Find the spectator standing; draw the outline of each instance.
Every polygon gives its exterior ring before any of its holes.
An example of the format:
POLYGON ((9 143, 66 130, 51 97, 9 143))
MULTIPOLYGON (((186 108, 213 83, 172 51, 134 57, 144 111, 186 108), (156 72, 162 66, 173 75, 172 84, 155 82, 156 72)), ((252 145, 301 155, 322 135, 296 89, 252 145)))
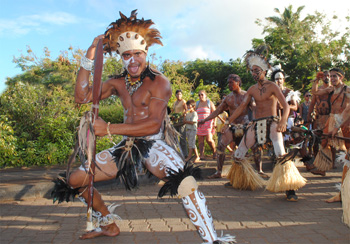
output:
POLYGON ((186 131, 186 135, 188 143, 189 148, 188 149, 189 153, 187 159, 186 157, 186 161, 190 160, 192 156, 192 155, 194 151, 195 157, 196 155, 194 162, 198 162, 200 160, 196 146, 196 140, 197 128, 198 116, 196 111, 195 110, 195 102, 194 100, 190 100, 186 102, 187 108, 187 110, 184 122, 185 123, 186 131))
POLYGON ((306 91, 304 95, 304 99, 305 101, 301 104, 300 105, 299 109, 299 113, 302 118, 304 122, 304 124, 308 124, 307 121, 308 121, 307 116, 308 118, 309 109, 311 102, 311 95, 309 91, 306 91))
MULTIPOLYGON (((203 124, 198 126, 197 130, 198 142, 200 158, 204 160, 205 159, 204 152, 204 141, 205 139, 213 152, 213 157, 215 160, 216 156, 216 152, 215 143, 213 139, 213 135, 215 131, 216 123, 216 119, 213 119, 208 121, 203 124)), ((205 91, 201 90, 198 95, 199 95, 199 101, 197 101, 196 106, 196 111, 198 115, 198 120, 203 120, 207 117, 214 111, 215 111, 215 106, 212 101, 209 100, 205 91)))
POLYGON ((174 124, 174 128, 180 133, 180 147, 184 157, 186 158, 188 154, 186 139, 186 129, 185 125, 183 121, 183 116, 186 111, 186 101, 181 97, 183 97, 182 90, 176 90, 175 94, 177 99, 174 104, 173 107, 173 111, 172 120, 174 124))

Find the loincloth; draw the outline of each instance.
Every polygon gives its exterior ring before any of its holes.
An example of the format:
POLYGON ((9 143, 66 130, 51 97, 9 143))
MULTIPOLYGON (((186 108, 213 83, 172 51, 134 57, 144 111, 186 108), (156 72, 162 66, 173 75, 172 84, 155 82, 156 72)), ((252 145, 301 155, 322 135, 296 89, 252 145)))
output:
POLYGON ((329 117, 329 115, 316 115, 316 118, 314 122, 314 127, 313 129, 323 130, 325 127, 327 121, 329 117))
POLYGON ((161 170, 167 171, 170 169, 176 171, 184 167, 182 158, 179 153, 165 142, 164 134, 161 130, 158 134, 142 137, 126 137, 117 145, 110 150, 110 152, 118 169, 117 178, 120 177, 128 190, 137 187, 138 183, 138 172, 146 167, 145 162, 147 161, 148 167, 157 168, 161 170))
MULTIPOLYGON (((331 133, 334 129, 335 128, 339 128, 341 123, 342 123, 342 118, 341 114, 330 114, 328 121, 328 132, 331 133)), ((335 138, 329 138, 328 141, 328 145, 338 150, 346 151, 344 140, 339 139, 335 138)), ((336 136, 338 136, 343 137, 343 134, 342 129, 339 129, 336 134, 336 136)))
POLYGON ((270 136, 269 138, 270 132, 270 128, 272 123, 275 122, 279 122, 279 117, 275 116, 269 116, 271 117, 266 117, 254 120, 252 121, 254 122, 252 125, 255 130, 256 142, 257 145, 261 146, 265 144, 266 142, 270 142, 270 136))

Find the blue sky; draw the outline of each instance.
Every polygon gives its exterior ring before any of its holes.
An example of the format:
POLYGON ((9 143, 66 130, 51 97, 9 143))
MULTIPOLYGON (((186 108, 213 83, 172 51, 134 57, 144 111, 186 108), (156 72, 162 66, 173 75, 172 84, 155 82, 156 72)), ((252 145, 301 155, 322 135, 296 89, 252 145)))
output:
MULTIPOLYGON (((23 53, 24 55, 28 44, 37 56, 43 56, 43 50, 46 46, 51 52, 51 59, 57 58, 61 51, 67 50, 71 46, 75 48, 87 49, 95 36, 104 33, 108 25, 119 17, 119 10, 129 17, 131 10, 138 9, 138 18, 152 19, 161 33, 164 46, 154 46, 150 49, 150 53, 156 53, 157 58, 186 61, 198 58, 205 59, 226 61, 242 57, 245 52, 251 48, 251 38, 262 38, 262 28, 255 24, 256 19, 277 15, 273 10, 278 7, 281 11, 291 3, 295 10, 300 6, 305 5, 303 12, 304 16, 317 10, 330 17, 335 14, 343 17, 350 14, 350 4, 344 0, 335 0, 331 1, 317 0, 218 0, 214 1, 204 0, 178 0, 174 1, 154 0, 85 0, 0 0, 0 94, 5 88, 5 79, 21 73, 20 69, 12 62, 14 56, 18 57, 23 53)), ((345 22, 335 24, 337 30, 342 31, 345 27, 345 22)))

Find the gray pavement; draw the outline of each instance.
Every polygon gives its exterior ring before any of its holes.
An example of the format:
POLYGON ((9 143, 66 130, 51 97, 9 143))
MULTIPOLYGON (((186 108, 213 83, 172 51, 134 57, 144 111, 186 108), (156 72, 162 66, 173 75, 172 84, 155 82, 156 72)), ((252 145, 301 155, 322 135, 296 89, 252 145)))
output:
MULTIPOLYGON (((63 171, 64 167, 53 167, 47 168, 40 167, 32 169, 10 170, 0 170, 0 244, 15 243, 129 243, 141 244, 153 243, 201 243, 201 239, 186 216, 180 200, 175 198, 169 198, 157 199, 157 193, 161 186, 153 180, 143 176, 141 187, 137 191, 128 192, 116 181, 97 185, 107 204, 117 203, 122 205, 115 211, 123 220, 119 225, 122 233, 116 237, 101 237, 91 240, 78 240, 79 236, 84 232, 86 217, 86 209, 80 201, 57 204, 52 204, 52 199, 48 198, 52 185, 51 180, 58 172, 63 171)), ((241 191, 223 187, 225 179, 199 181, 200 190, 205 194, 208 206, 212 213, 218 234, 228 234, 235 235, 238 243, 339 243, 350 244, 350 229, 341 222, 342 210, 340 202, 329 204, 323 201, 336 193, 335 184, 340 182, 342 168, 339 166, 324 177, 311 175, 302 165, 298 164, 299 171, 308 181, 307 185, 298 191, 299 202, 286 202, 284 193, 273 193, 263 190, 253 191, 241 191)), ((204 176, 213 173, 215 163, 207 160, 203 165, 204 176)), ((271 175, 271 167, 264 163, 266 174, 271 175)), ((228 170, 230 163, 226 161, 224 170, 228 170)))

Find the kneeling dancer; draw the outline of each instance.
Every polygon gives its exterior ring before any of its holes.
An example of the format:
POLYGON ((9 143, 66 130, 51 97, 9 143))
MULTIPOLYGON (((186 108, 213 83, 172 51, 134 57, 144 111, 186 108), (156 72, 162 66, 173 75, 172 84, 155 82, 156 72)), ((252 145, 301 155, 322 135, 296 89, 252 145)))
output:
POLYGON ((245 61, 254 79, 257 83, 249 88, 244 100, 230 117, 228 122, 232 123, 245 109, 254 97, 256 107, 255 120, 247 130, 234 155, 234 162, 229 173, 228 178, 233 187, 239 189, 246 189, 253 190, 261 186, 261 181, 258 180, 256 173, 249 170, 243 170, 249 167, 249 163, 245 158, 247 151, 256 143, 260 145, 265 144, 267 139, 271 140, 273 145, 275 154, 278 159, 272 175, 267 184, 266 188, 273 192, 277 192, 286 191, 287 200, 292 201, 297 201, 295 190, 305 185, 306 180, 302 177, 292 161, 286 159, 291 159, 291 157, 286 155, 284 147, 282 134, 286 129, 287 122, 289 111, 289 106, 279 87, 274 83, 266 79, 266 72, 270 69, 270 65, 264 56, 258 51, 249 51, 246 55, 245 61), (285 111, 281 118, 277 117, 277 102, 279 102, 285 111))
MULTIPOLYGON (((99 118, 95 120, 93 127, 95 135, 104 136, 114 134, 123 135, 124 139, 117 145, 96 155, 95 160, 96 164, 95 181, 102 181, 112 179, 120 176, 128 189, 138 186, 137 171, 141 165, 158 178, 167 181, 158 194, 161 197, 169 191, 171 195, 180 195, 184 206, 192 222, 196 227, 204 242, 209 243, 234 243, 234 237, 228 236, 218 237, 215 230, 210 212, 207 208, 205 197, 198 189, 194 176, 198 175, 198 169, 184 164, 183 157, 176 151, 171 127, 166 113, 168 101, 172 94, 169 80, 162 74, 148 66, 146 60, 148 48, 155 43, 162 45, 159 30, 149 27, 154 24, 151 20, 137 19, 136 9, 129 18, 120 13, 121 18, 111 24, 105 33, 96 37, 82 60, 82 65, 79 71, 75 91, 75 99, 77 103, 89 103, 92 98, 92 90, 89 84, 89 78, 95 56, 96 45, 102 38, 104 50, 109 53, 115 52, 120 55, 125 69, 123 73, 102 83, 102 89, 101 100, 116 94, 121 100, 124 110, 124 124, 110 124, 99 118)), ((94 188, 93 201, 93 209, 97 214, 96 228, 82 235, 81 239, 93 238, 99 236, 117 236, 121 229, 115 224, 116 215, 112 214, 103 201, 99 192, 94 188)), ((70 187, 78 190, 81 197, 87 200, 88 196, 87 185, 87 171, 89 167, 89 161, 66 177, 70 187)))

